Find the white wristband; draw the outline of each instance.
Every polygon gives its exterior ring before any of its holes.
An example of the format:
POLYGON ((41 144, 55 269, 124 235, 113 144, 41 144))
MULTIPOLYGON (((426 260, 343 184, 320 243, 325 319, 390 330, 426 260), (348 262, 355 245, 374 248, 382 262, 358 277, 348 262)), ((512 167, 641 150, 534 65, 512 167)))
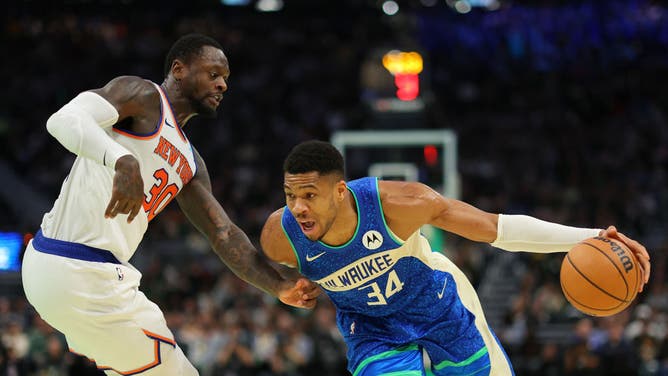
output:
POLYGON ((107 131, 117 122, 119 115, 114 106, 98 94, 90 92, 83 92, 73 99, 50 117, 47 122, 47 131, 72 153, 88 158, 113 169, 118 158, 131 152, 111 138, 107 131))
POLYGON ((514 252, 522 251, 538 253, 566 252, 576 244, 581 241, 591 237, 598 236, 600 229, 581 228, 566 226, 540 220, 529 216, 521 215, 499 215, 497 230, 497 239, 491 245, 495 247, 514 252))

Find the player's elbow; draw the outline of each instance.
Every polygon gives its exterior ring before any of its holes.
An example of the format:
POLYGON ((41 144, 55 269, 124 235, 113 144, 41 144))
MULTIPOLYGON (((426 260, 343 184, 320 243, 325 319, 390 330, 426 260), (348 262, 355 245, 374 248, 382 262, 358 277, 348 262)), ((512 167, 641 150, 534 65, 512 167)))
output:
POLYGON ((49 117, 46 123, 47 131, 64 146, 69 150, 76 153, 78 151, 80 142, 82 137, 80 123, 78 118, 66 112, 58 111, 49 117))
POLYGON ((50 116, 46 123, 46 126, 48 133, 57 138, 57 136, 60 132, 60 128, 61 129, 65 123, 63 118, 64 118, 63 114, 56 112, 50 116))

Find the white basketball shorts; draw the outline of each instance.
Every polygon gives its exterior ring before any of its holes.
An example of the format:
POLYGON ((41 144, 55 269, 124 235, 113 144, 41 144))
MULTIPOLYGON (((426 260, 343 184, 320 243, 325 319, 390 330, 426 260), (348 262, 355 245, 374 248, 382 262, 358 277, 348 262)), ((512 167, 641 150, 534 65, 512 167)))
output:
POLYGON ((23 261, 22 272, 23 287, 27 298, 44 320, 65 335, 70 351, 86 356, 109 375, 199 375, 196 370, 187 359, 176 343, 173 334, 168 328, 161 310, 138 289, 142 274, 128 263, 120 263, 110 252, 75 243, 46 238, 39 232, 28 245, 23 261))

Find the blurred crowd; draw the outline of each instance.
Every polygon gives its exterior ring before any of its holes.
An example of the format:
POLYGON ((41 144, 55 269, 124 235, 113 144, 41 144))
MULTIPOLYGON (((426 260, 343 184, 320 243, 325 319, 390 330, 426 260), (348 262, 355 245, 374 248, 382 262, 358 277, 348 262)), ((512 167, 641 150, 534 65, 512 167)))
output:
MULTIPOLYGON (((668 293, 666 272, 668 244, 668 95, 664 90, 668 67, 668 8, 648 1, 589 1, 532 6, 506 3, 496 11, 477 10, 463 16, 442 5, 433 8, 407 7, 410 11, 388 18, 370 1, 327 2, 319 8, 299 0, 278 13, 259 13, 250 8, 223 7, 219 2, 194 1, 160 9, 137 0, 120 4, 73 2, 32 9, 29 2, 8 6, 3 18, 0 44, 8 53, 0 68, 6 89, 0 92, 0 155, 18 176, 51 202, 74 159, 43 129, 49 115, 82 90, 99 87, 117 75, 138 75, 161 83, 164 53, 181 34, 199 30, 221 41, 231 65, 230 87, 218 119, 193 119, 185 130, 204 158, 212 178, 214 193, 230 216, 256 243, 263 220, 283 204, 281 162, 294 143, 311 138, 328 139, 335 130, 377 128, 376 114, 364 103, 360 65, 373 47, 418 48, 426 58, 423 95, 427 107, 420 123, 406 124, 406 128, 449 128, 458 133, 462 199, 491 212, 520 213, 574 226, 601 227, 614 224, 626 234, 644 243, 652 255, 652 280, 629 309, 610 318, 587 318, 570 307, 558 286, 560 255, 513 254, 505 278, 517 281, 505 307, 491 307, 482 293, 483 306, 490 309, 490 323, 507 350, 518 375, 668 375, 668 293), (502 310, 495 321, 492 308, 502 310)), ((204 376, 267 375, 345 375, 345 346, 336 328, 334 308, 324 297, 314 311, 292 310, 236 278, 222 265, 176 207, 170 205, 153 223, 133 262, 143 273, 141 289, 162 308, 179 344, 204 376)), ((32 310, 18 286, 0 297, 0 375, 96 375, 92 363, 67 351, 66 341, 32 310)), ((464 270, 476 286, 484 286, 503 251, 450 236, 443 251, 464 270)), ((34 232, 39 225, 12 210, 6 199, 0 199, 0 231, 34 232)))

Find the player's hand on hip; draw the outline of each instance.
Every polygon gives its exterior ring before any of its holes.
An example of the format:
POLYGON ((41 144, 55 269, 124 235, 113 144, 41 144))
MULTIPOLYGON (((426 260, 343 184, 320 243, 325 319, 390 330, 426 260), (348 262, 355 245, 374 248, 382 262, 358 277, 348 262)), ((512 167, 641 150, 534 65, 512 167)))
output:
POLYGON ((639 292, 643 292, 644 285, 648 283, 651 270, 650 258, 649 254, 644 246, 635 240, 629 238, 622 233, 617 231, 616 226, 610 226, 606 229, 601 231, 599 235, 605 237, 617 240, 625 244, 631 251, 639 262, 643 277, 643 283, 640 284, 639 288, 639 292))
POLYGON ((141 208, 144 200, 143 187, 143 181, 141 175, 138 161, 133 155, 124 155, 118 159, 116 163, 111 198, 105 212, 105 218, 113 218, 118 214, 128 214, 127 221, 129 223, 135 218, 141 208))
POLYGON ((280 288, 278 294, 278 298, 285 304, 300 308, 313 309, 316 305, 318 296, 320 295, 321 291, 318 285, 305 278, 300 278, 295 281, 285 281, 280 288))

